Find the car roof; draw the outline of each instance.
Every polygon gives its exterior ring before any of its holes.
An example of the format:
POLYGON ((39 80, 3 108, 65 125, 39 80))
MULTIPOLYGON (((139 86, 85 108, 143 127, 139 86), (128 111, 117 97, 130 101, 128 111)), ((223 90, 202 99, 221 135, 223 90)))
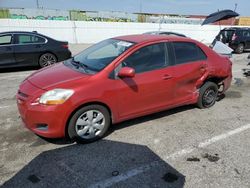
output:
POLYGON ((177 36, 165 35, 160 35, 144 34, 139 34, 137 35, 131 35, 121 36, 113 38, 114 39, 122 40, 136 43, 151 42, 158 41, 156 40, 161 40, 178 41, 195 41, 189 38, 186 38, 177 36))
POLYGON ((158 35, 162 34, 171 35, 175 35, 179 36, 186 37, 185 35, 180 33, 169 31, 148 31, 150 32, 146 32, 142 34, 160 34, 158 35))
POLYGON ((8 31, 4 32, 0 32, 0 34, 14 34, 18 33, 25 34, 34 34, 41 35, 41 34, 35 31, 30 32, 28 31, 8 31))

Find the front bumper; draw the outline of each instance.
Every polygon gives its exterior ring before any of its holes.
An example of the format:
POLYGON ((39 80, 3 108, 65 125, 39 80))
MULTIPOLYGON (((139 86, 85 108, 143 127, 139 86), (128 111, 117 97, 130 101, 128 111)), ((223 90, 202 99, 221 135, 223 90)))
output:
POLYGON ((67 113, 68 105, 63 104, 61 105, 50 105, 52 106, 37 104, 33 104, 36 98, 35 96, 39 96, 46 91, 37 88, 27 81, 24 82, 21 86, 19 91, 16 96, 17 102, 17 106, 22 120, 24 124, 28 129, 37 134, 44 137, 53 138, 65 137, 65 126, 67 122, 68 115, 67 113))

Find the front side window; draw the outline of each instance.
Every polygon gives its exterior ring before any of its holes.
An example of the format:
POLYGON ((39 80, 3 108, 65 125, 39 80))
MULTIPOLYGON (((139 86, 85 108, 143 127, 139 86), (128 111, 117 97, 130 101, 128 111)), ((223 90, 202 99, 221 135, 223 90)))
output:
POLYGON ((120 40, 116 39, 109 39, 98 43, 88 48, 82 52, 75 56, 69 61, 65 62, 65 65, 69 66, 83 72, 93 74, 98 72, 105 68, 108 65, 115 59, 127 50, 134 45, 134 43, 120 40))
POLYGON ((155 44, 144 47, 138 50, 131 55, 123 61, 122 65, 125 66, 129 67, 134 68, 136 73, 138 73, 145 72, 162 68, 166 66, 166 60, 165 45, 164 43, 159 43, 161 44, 155 44))
POLYGON ((3 35, 5 36, 0 36, 0 45, 4 45, 11 44, 11 42, 12 36, 10 35, 3 35))
POLYGON ((16 44, 25 44, 40 43, 45 43, 45 39, 41 37, 33 35, 21 34, 17 34, 16 39, 16 44))
POLYGON ((207 57, 203 51, 195 44, 190 42, 175 42, 173 43, 174 53, 175 51, 176 64, 180 64, 192 62, 198 61, 202 61, 207 59, 207 57))

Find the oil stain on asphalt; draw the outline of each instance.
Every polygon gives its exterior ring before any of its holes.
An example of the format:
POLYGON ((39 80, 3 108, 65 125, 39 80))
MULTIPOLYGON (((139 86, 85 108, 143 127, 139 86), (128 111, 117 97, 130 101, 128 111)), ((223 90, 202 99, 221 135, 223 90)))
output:
POLYGON ((211 154, 206 153, 202 155, 202 157, 208 159, 208 161, 213 162, 217 162, 220 158, 218 155, 218 154, 211 155, 211 154))
MULTIPOLYGON (((217 153, 213 155, 212 154, 204 153, 206 154, 202 154, 202 158, 206 159, 210 162, 217 162, 220 158, 218 154, 217 153)), ((193 162, 200 162, 200 158, 196 157, 192 156, 194 157, 187 158, 186 161, 193 162)))
POLYGON ((186 159, 188 160, 186 161, 193 162, 200 162, 200 159, 197 157, 191 157, 186 159))

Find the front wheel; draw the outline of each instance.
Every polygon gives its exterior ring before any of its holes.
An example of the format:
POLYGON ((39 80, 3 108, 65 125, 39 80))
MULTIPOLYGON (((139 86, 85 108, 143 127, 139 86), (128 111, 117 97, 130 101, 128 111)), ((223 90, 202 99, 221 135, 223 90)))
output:
POLYGON ((207 82, 200 88, 198 102, 197 104, 199 108, 208 108, 214 105, 216 101, 218 94, 218 88, 217 84, 216 84, 212 82, 207 82))
POLYGON ((109 127, 111 122, 110 119, 111 119, 109 111, 103 106, 99 105, 90 105, 88 106, 82 107, 82 108, 75 112, 75 113, 72 117, 69 122, 68 129, 68 134, 71 139, 80 143, 85 143, 92 142, 99 139, 103 137, 107 131, 109 127))

